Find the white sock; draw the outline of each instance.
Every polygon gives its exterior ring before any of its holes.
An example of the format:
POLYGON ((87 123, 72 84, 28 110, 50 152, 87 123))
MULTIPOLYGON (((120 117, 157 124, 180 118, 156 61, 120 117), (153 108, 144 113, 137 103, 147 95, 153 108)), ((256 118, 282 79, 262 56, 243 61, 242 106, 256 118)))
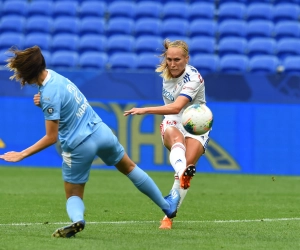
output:
POLYGON ((186 167, 186 162, 185 153, 186 149, 184 145, 181 143, 175 143, 172 147, 170 153, 170 157, 169 155, 170 162, 175 171, 175 173, 179 176, 181 176, 184 171, 186 167))

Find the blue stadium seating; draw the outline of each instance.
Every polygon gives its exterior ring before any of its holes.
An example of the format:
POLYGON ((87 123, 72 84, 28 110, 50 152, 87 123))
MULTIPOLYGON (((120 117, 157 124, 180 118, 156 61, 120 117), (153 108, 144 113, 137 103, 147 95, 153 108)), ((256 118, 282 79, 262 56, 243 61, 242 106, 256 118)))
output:
POLYGON ((108 5, 108 11, 107 9, 110 18, 117 17, 123 17, 132 18, 132 20, 135 16, 136 10, 136 3, 127 1, 120 1, 116 2, 113 2, 108 5))
POLYGON ((58 34, 54 36, 53 35, 52 44, 52 51, 57 51, 61 50, 68 51, 77 51, 79 43, 79 39, 77 35, 75 34, 58 34))
POLYGON ((82 2, 82 3, 79 10, 79 14, 81 18, 88 17, 96 17, 101 18, 105 17, 105 16, 107 12, 107 5, 105 2, 93 1, 88 1, 86 2, 82 2))
POLYGON ((79 65, 81 68, 88 69, 105 69, 108 62, 108 57, 106 53, 102 52, 86 52, 82 54, 81 53, 79 60, 79 65))
POLYGON ((104 20, 100 18, 94 17, 84 17, 86 18, 82 18, 80 23, 79 30, 80 35, 91 34, 95 34, 100 35, 105 34, 106 30, 106 24, 104 20))
POLYGON ((121 53, 116 53, 109 58, 109 62, 108 63, 110 68, 113 69, 136 69, 137 63, 137 56, 135 53, 119 52, 121 53))
POLYGON ((0 22, 0 34, 7 32, 23 33, 25 28, 26 22, 25 18, 22 16, 3 16, 0 22))
POLYGON ((63 68, 77 67, 79 62, 79 56, 77 52, 71 51, 57 51, 52 54, 51 60, 50 64, 54 67, 63 68))
POLYGON ((300 0, 273 0, 274 5, 275 4, 280 3, 292 3, 299 4, 300 2, 300 0))
POLYGON ((54 3, 53 12, 53 17, 63 17, 67 16, 72 17, 76 17, 78 13, 78 2, 76 1, 59 1, 54 3))
POLYGON ((298 4, 286 3, 280 3, 274 6, 274 14, 273 18, 274 22, 276 22, 286 20, 291 20, 298 21, 299 19, 300 8, 298 4))
POLYGON ((189 22, 186 20, 184 20, 176 18, 173 19, 168 19, 162 22, 162 29, 161 27, 162 36, 166 37, 171 36, 187 36, 189 31, 189 22))
POLYGON ((5 1, 3 4, 1 12, 1 16, 4 17, 2 16, 16 15, 26 17, 28 9, 28 5, 27 1, 12 0, 10 1, 5 1))
POLYGON ((300 73, 300 56, 289 56, 285 58, 283 62, 284 72, 290 74, 295 74, 299 75, 300 73))
POLYGON ((300 39, 294 38, 282 38, 284 39, 280 39, 277 43, 277 56, 282 60, 283 60, 288 56, 299 56, 300 54, 300 39))
POLYGON ((34 17, 29 17, 26 23, 26 32, 27 34, 34 33, 39 33, 50 34, 52 33, 53 21, 51 17, 45 16, 32 16, 34 17))
POLYGON ((0 50, 7 50, 11 47, 16 47, 19 49, 23 49, 24 42, 24 38, 23 34, 13 33, 5 33, 0 35, 0 50))
POLYGON ((272 4, 273 2, 273 0, 248 0, 248 4, 255 3, 263 3, 272 4))
POLYGON ((136 66, 137 69, 150 70, 152 71, 156 69, 160 62, 160 58, 154 54, 152 53, 143 53, 137 57, 137 61, 136 66))
POLYGON ((229 54, 246 54, 247 52, 247 41, 245 38, 239 37, 226 37, 220 40, 218 48, 219 56, 222 57, 229 54))
POLYGON ((50 1, 35 1, 30 3, 28 7, 28 11, 27 13, 28 17, 38 16, 42 16, 45 17, 45 16, 52 17, 53 11, 53 3, 50 1))
POLYGON ((136 9, 135 19, 146 18, 156 18, 160 19, 162 17, 162 13, 163 5, 161 4, 163 3, 150 1, 149 0, 147 1, 141 2, 137 4, 136 9))
POLYGON ((220 38, 231 36, 244 37, 246 36, 247 32, 247 23, 243 20, 225 20, 219 25, 218 30, 220 38))
POLYGON ((38 33, 32 33, 34 34, 30 34, 25 37, 24 46, 26 48, 31 47, 36 45, 40 47, 43 50, 51 51, 51 44, 52 40, 51 35, 49 35, 38 33))
POLYGON ((149 36, 141 36, 135 40, 135 52, 140 54, 141 53, 149 52, 161 54, 163 47, 163 40, 161 37, 149 36))
POLYGON ((185 20, 188 20, 189 9, 188 4, 187 4, 183 2, 173 2, 171 3, 166 3, 163 7, 162 15, 163 19, 163 20, 174 19, 172 18, 177 18, 185 20))
POLYGON ((273 37, 274 35, 274 31, 275 29, 274 24, 272 21, 266 20, 254 20, 249 22, 248 21, 247 30, 247 38, 250 39, 256 37, 273 37))
POLYGON ((227 3, 222 4, 218 10, 218 21, 221 22, 225 20, 232 19, 237 19, 241 20, 245 19, 246 15, 246 5, 242 3, 229 2, 227 3))
POLYGON ((276 54, 277 44, 275 39, 271 38, 252 38, 248 43, 248 56, 251 57, 258 55, 274 55, 276 54))
POLYGON ((135 36, 138 37, 144 35, 148 35, 159 36, 161 35, 161 31, 162 23, 159 19, 153 18, 140 18, 142 19, 138 19, 135 24, 135 36))
POLYGON ((70 34, 78 34, 80 26, 80 22, 78 18, 65 16, 63 18, 62 16, 55 19, 53 25, 53 34, 69 33, 70 34))
POLYGON ((277 67, 278 67, 280 63, 277 57, 276 56, 268 55, 257 55, 250 59, 249 66, 249 71, 253 73, 276 73, 277 71, 277 67))
POLYGON ((218 1, 219 5, 220 6, 226 3, 230 3, 234 2, 239 3, 244 3, 245 4, 249 1, 247 0, 220 0, 218 1))
POLYGON ((274 9, 272 4, 264 3, 251 3, 253 4, 249 4, 247 8, 247 21, 256 20, 273 20, 273 9, 274 9))
POLYGON ((51 67, 52 66, 51 63, 51 56, 50 52, 45 50, 46 51, 42 51, 42 53, 46 63, 46 67, 51 67))
POLYGON ((105 52, 106 50, 107 44, 107 40, 106 36, 103 35, 87 34, 81 37, 78 45, 78 49, 80 53, 85 52, 89 52, 93 51, 98 52, 105 52))
POLYGON ((200 36, 200 37, 203 36, 213 37, 215 38, 216 33, 217 35, 217 25, 215 21, 213 20, 195 19, 197 20, 192 21, 190 24, 189 34, 191 38, 197 37, 200 36))
POLYGON ((198 19, 209 19, 213 20, 215 16, 215 4, 211 2, 197 2, 190 4, 188 11, 189 12, 188 14, 189 20, 190 22, 198 19))
POLYGON ((215 46, 216 46, 215 42, 215 38, 211 37, 197 37, 190 39, 189 48, 189 53, 192 57, 193 56, 197 54, 214 54, 215 50, 215 46))
POLYGON ((13 54, 10 52, 6 50, 0 50, 0 66, 3 66, 7 64, 7 59, 9 59, 13 54))
POLYGON ((299 21, 280 21, 282 22, 278 22, 275 26, 275 35, 276 39, 287 38, 289 37, 300 38, 300 25, 299 21))
POLYGON ((249 60, 247 56, 245 55, 226 55, 220 59, 220 70, 221 72, 232 73, 242 73, 248 71, 249 65, 249 60))
POLYGON ((215 72, 219 71, 220 64, 218 55, 212 54, 198 54, 193 57, 192 56, 189 64, 190 64, 196 68, 202 75, 209 73, 215 72))
POLYGON ((134 51, 135 41, 134 37, 129 35, 116 35, 109 37, 109 38, 107 42, 107 51, 109 54, 109 55, 120 52, 132 52, 134 51))
POLYGON ((135 25, 133 20, 129 18, 119 17, 115 17, 117 18, 111 18, 108 23, 106 31, 106 34, 109 36, 119 34, 129 35, 133 35, 135 25))

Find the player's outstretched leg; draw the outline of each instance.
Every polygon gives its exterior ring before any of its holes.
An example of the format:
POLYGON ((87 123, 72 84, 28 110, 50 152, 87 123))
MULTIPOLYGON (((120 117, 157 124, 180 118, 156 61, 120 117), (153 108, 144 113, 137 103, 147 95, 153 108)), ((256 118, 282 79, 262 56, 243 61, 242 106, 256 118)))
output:
POLYGON ((196 171, 196 167, 193 165, 188 165, 183 173, 180 177, 180 188, 187 189, 190 187, 190 182, 193 177, 194 176, 195 176, 196 171))
POLYGON ((69 238, 73 236, 75 236, 76 233, 80 232, 84 229, 85 225, 85 221, 83 220, 75 222, 68 226, 63 227, 56 230, 52 235, 54 237, 58 238, 60 237, 65 238, 69 238))
POLYGON ((180 196, 178 191, 174 189, 172 189, 169 194, 164 198, 170 206, 169 209, 163 209, 163 211, 169 219, 176 217, 177 209, 178 204, 180 199, 180 196))

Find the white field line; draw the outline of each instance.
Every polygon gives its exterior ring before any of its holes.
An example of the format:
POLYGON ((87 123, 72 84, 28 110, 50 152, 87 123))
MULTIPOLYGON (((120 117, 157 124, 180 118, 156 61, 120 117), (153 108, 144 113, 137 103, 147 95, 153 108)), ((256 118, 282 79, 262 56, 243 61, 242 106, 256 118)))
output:
MULTIPOLYGON (((266 222, 287 221, 295 221, 300 220, 300 218, 272 218, 274 219, 266 218, 262 218, 264 219, 243 220, 221 220, 207 221, 203 220, 197 221, 175 221, 173 222, 180 223, 209 223, 238 223, 259 222, 266 222)), ((154 223, 158 223, 158 221, 101 221, 97 222, 86 222, 86 224, 137 224, 154 223)), ((28 223, 22 222, 24 223, 14 223, 0 224, 0 226, 20 226, 41 225, 47 225, 45 224, 54 225, 66 225, 71 223, 69 222, 55 222, 35 223, 28 223)))

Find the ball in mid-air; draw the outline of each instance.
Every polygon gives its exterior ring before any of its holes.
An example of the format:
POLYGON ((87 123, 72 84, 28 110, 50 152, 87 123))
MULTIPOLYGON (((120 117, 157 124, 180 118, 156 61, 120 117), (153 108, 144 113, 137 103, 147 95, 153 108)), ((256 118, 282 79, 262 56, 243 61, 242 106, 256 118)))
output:
POLYGON ((195 104, 191 105, 185 109, 182 115, 181 121, 186 131, 194 135, 200 135, 204 134, 209 131, 212 127, 213 121, 213 115, 211 111, 206 105, 202 104, 195 104))

